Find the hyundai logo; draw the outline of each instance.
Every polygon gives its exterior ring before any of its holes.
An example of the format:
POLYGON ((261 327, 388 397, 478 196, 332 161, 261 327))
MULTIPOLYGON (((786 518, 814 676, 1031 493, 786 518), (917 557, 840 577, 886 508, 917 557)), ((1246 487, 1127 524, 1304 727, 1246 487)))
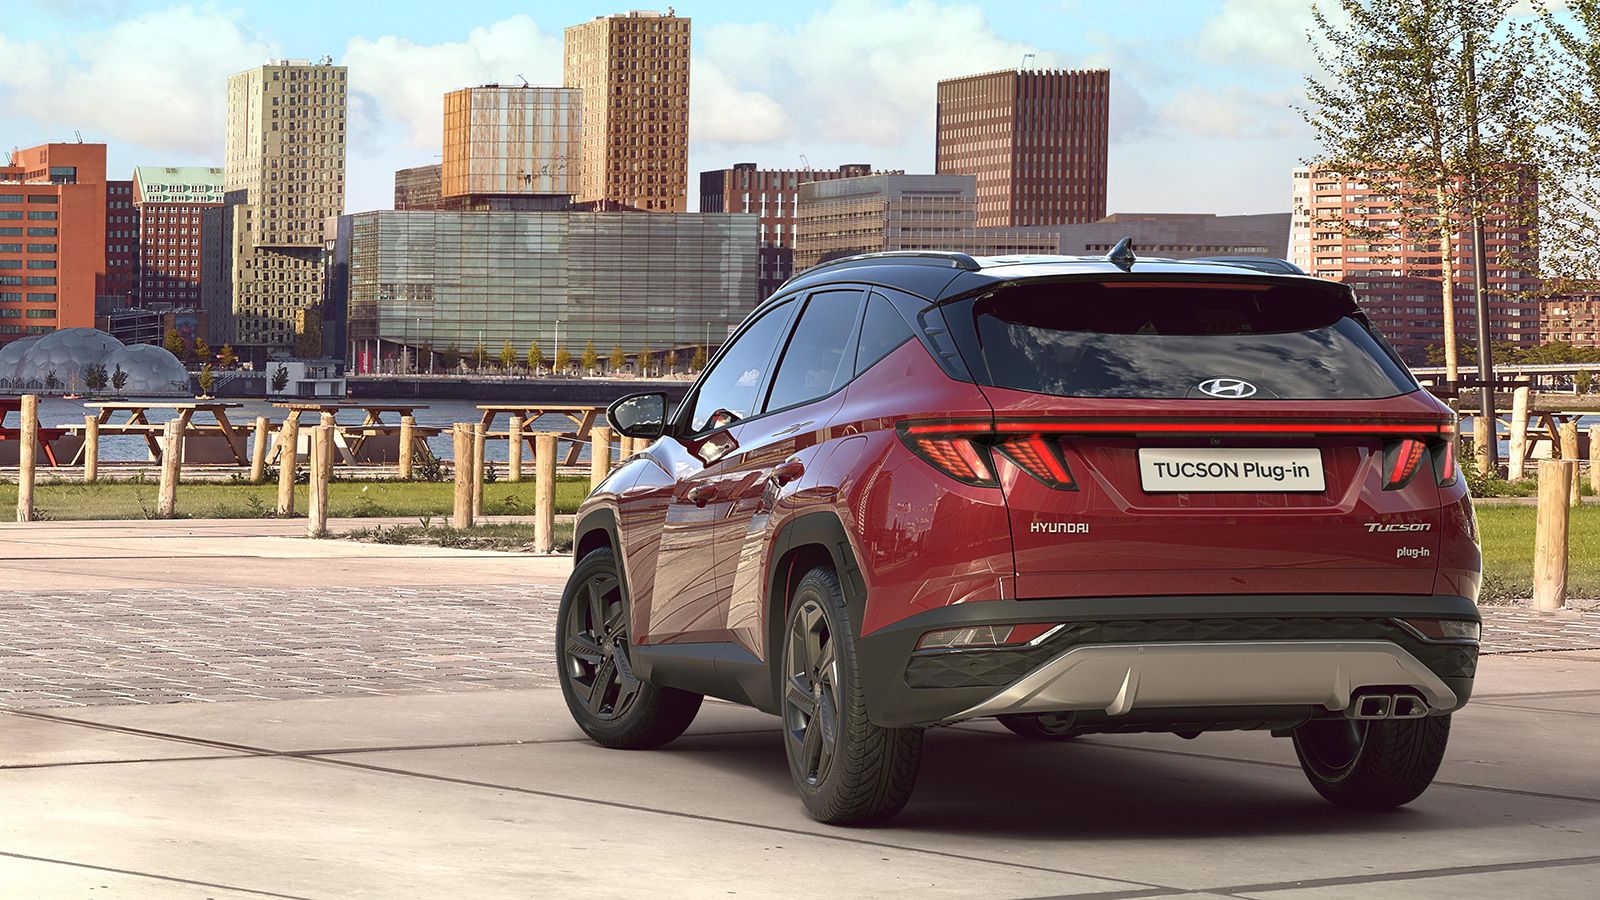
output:
POLYGON ((1198 387, 1201 392, 1214 397, 1232 399, 1241 399, 1253 396, 1258 392, 1256 386, 1241 379, 1220 377, 1206 380, 1200 383, 1198 387))

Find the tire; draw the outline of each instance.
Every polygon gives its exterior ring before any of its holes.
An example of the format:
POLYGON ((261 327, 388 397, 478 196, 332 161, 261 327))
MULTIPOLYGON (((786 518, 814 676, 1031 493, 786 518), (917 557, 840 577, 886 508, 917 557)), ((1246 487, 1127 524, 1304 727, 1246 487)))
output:
POLYGON ((562 692, 573 719, 588 736, 603 746, 619 749, 651 749, 667 743, 681 735, 694 720, 702 701, 702 695, 643 682, 633 674, 629 654, 629 609, 621 588, 621 576, 610 547, 589 552, 577 563, 565 589, 557 617, 557 658, 562 692))
POLYGON ((918 772, 923 740, 922 728, 882 728, 868 720, 854 636, 840 583, 831 568, 815 567, 800 579, 790 600, 781 653, 781 687, 785 750, 792 778, 809 816, 825 824, 860 825, 883 821, 897 814, 909 800, 918 772))
POLYGON ((1406 720, 1372 720, 1328 719, 1306 722, 1293 731, 1293 741, 1301 766, 1314 788, 1327 800, 1342 807, 1364 810, 1388 809, 1403 805, 1423 794, 1435 776, 1444 756, 1450 728, 1449 715, 1406 720))
POLYGON ((1070 730, 1076 717, 1071 713, 1047 714, 1025 714, 1003 715, 995 717, 1001 724, 1018 736, 1032 740, 1062 741, 1074 739, 1077 735, 1070 730))

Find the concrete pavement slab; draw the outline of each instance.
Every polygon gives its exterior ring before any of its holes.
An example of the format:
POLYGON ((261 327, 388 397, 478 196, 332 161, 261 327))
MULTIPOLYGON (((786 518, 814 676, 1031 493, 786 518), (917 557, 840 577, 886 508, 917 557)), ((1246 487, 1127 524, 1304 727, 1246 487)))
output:
MULTIPOLYGON (((281 751, 301 751, 448 744, 480 744, 587 740, 572 720, 557 689, 522 690, 362 698, 332 698, 218 705, 172 704, 161 706, 105 706, 49 712, 66 720, 130 728, 281 751)), ((723 702, 706 701, 692 728, 693 733, 713 733, 775 729, 777 719, 749 708, 723 702)))
POLYGON ((1277 887, 1272 890, 1247 890, 1229 896, 1241 896, 1257 900, 1414 900, 1419 897, 1448 897, 1452 900, 1501 900, 1508 897, 1537 897, 1541 900, 1592 900, 1600 883, 1600 864, 1574 865, 1564 860, 1551 860, 1497 870, 1471 870, 1430 878, 1378 881, 1299 887, 1277 887))
POLYGON ((125 872, 66 859, 36 859, 13 856, 0 852, 0 882, 8 896, 66 898, 106 896, 150 900, 259 900, 263 897, 283 897, 287 895, 231 889, 214 883, 200 883, 185 879, 171 879, 134 871, 125 872))
POLYGON ((0 714, 0 769, 104 763, 132 760, 178 759, 234 753, 183 742, 14 714, 0 714))
POLYGON ((1057 867, 908 850, 869 832, 829 830, 809 824, 795 829, 753 828, 735 821, 658 813, 633 807, 391 773, 303 759, 252 758, 80 769, 65 777, 59 769, 0 773, 6 805, 0 816, 0 850, 37 857, 63 857, 69 848, 95 865, 304 897, 705 897, 708 891, 755 896, 847 891, 864 896, 1039 896, 1146 887, 1145 883, 1087 878, 1057 867))

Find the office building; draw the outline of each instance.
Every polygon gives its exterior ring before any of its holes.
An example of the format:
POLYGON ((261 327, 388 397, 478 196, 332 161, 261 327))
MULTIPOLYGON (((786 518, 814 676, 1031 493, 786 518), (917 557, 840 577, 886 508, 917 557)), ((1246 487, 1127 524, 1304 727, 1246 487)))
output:
POLYGON ((580 169, 581 93, 571 88, 490 85, 452 91, 444 97, 443 159, 440 186, 441 198, 489 195, 558 195, 569 197, 577 193, 580 169))
POLYGON ((347 310, 349 327, 346 357, 357 372, 391 364, 403 350, 413 362, 455 348, 463 358, 481 344, 495 355, 508 340, 522 359, 535 340, 549 360, 563 347, 576 357, 590 340, 603 353, 619 343, 627 353, 720 343, 756 304, 757 216, 738 214, 643 214, 610 212, 440 211, 373 211, 339 217, 328 268, 328 308, 347 310))
POLYGON ((976 176, 977 227, 1011 227, 1093 222, 1106 216, 1110 87, 1108 70, 1007 70, 940 81, 937 90, 936 141, 936 174, 965 174, 976 176))
POLYGON ((59 329, 94 326, 96 298, 106 292, 106 259, 107 193, 104 144, 60 143, 37 146, 12 152, 8 166, 0 166, 0 344, 25 336, 43 334, 59 329))
POLYGON ((674 15, 670 8, 666 13, 639 11, 603 16, 566 29, 564 39, 564 86, 582 91, 582 137, 578 201, 598 204, 603 208, 629 207, 647 211, 683 212, 686 208, 689 101, 689 63, 690 19, 674 15))
POLYGON ((792 274, 799 187, 802 183, 868 175, 873 172, 868 164, 847 164, 834 169, 796 169, 784 170, 758 169, 755 163, 739 163, 730 168, 700 173, 700 212, 738 212, 758 215, 760 261, 757 289, 758 300, 769 296, 792 274))
POLYGON ((796 273, 821 262, 861 253, 897 250, 951 250, 986 256, 1025 253, 1057 253, 1060 240, 1052 231, 977 227, 975 223, 975 177, 971 175, 884 174, 802 183, 798 192, 794 265, 796 273))
MULTIPOLYGON (((1402 222, 1387 200, 1375 194, 1367 184, 1318 167, 1298 167, 1293 171, 1292 216, 1289 259, 1311 274, 1350 283, 1371 320, 1406 358, 1420 362, 1428 348, 1443 345, 1443 289, 1440 244, 1435 234, 1402 234, 1402 222), (1353 232, 1350 226, 1358 222, 1385 236, 1377 241, 1353 232)), ((1530 347, 1540 342, 1537 268, 1530 225, 1518 224, 1507 203, 1505 211, 1487 216, 1485 231, 1491 340, 1530 347)), ((1476 322, 1471 234, 1464 221, 1453 238, 1455 328, 1460 346, 1476 345, 1476 322)), ((1525 195, 1515 203, 1536 203, 1536 187, 1530 178, 1525 195)))
POLYGON ((1122 237, 1131 237, 1138 255, 1179 259, 1212 256, 1260 256, 1286 259, 1291 213, 1229 215, 1174 213, 1115 213, 1095 222, 1032 229, 1053 232, 1060 236, 1059 252, 1068 255, 1102 255, 1109 252, 1122 237))
POLYGON ((202 263, 206 242, 219 240, 219 234, 206 232, 203 226, 204 211, 224 204, 224 173, 222 168, 193 166, 180 167, 140 166, 134 171, 133 200, 137 212, 138 236, 137 305, 148 307, 198 307, 202 299, 202 263))
POLYGON ((437 163, 429 165, 397 170, 394 179, 394 209, 399 210, 432 209, 437 207, 441 193, 442 165, 437 163))
POLYGON ((136 295, 138 264, 138 216, 133 200, 133 182, 129 180, 107 180, 106 187, 106 272, 103 286, 96 299, 97 311, 102 308, 125 309, 137 303, 136 295))
POLYGON ((259 351, 290 348, 320 323, 322 229, 324 220, 344 211, 347 71, 324 57, 323 61, 276 60, 229 78, 224 181, 226 196, 222 220, 225 264, 221 269, 224 297, 207 299, 213 342, 225 340, 259 351))

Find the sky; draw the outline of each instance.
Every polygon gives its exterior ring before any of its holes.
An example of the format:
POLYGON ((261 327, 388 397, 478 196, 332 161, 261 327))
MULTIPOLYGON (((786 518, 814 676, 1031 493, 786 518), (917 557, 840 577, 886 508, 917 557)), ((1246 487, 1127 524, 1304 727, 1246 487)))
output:
MULTIPOLYGON (((1296 107, 1313 60, 1307 45, 1310 0, 1057 0, 1053 2, 960 2, 956 0, 839 0, 777 4, 684 0, 675 11, 692 19, 689 203, 696 206, 699 172, 746 161, 772 168, 868 163, 879 168, 932 172, 936 82, 943 79, 1023 65, 1068 68, 1111 69, 1109 212, 1287 212, 1292 167, 1318 150, 1296 107)), ((438 160, 444 92, 491 81, 560 85, 562 30, 592 17, 635 7, 603 2, 321 2, 169 3, 134 0, 9 0, 0 25, 0 150, 75 139, 107 143, 110 177, 128 178, 136 165, 222 165, 226 77, 274 57, 331 58, 351 69, 346 211, 391 208, 394 170, 438 160)))

